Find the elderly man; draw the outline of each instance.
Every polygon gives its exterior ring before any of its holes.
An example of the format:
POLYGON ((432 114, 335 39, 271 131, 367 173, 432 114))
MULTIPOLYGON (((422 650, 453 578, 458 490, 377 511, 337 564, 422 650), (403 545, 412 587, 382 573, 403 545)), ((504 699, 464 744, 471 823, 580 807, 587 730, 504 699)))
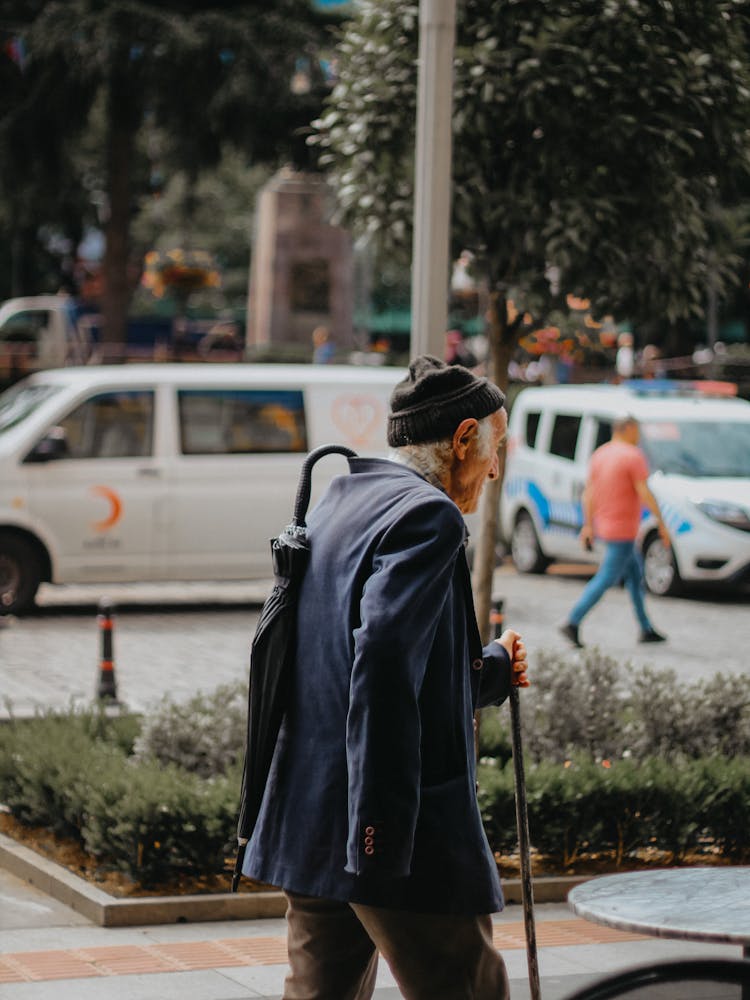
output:
POLYGON ((385 957, 404 996, 413 1000, 493 1000, 508 996, 506 966, 492 944, 491 914, 503 905, 496 865, 484 833, 476 798, 473 720, 475 707, 505 700, 512 684, 526 686, 526 651, 518 634, 510 630, 483 649, 478 633, 465 554, 466 531, 462 515, 475 511, 484 482, 498 475, 498 449, 505 440, 507 421, 502 393, 491 382, 426 355, 415 360, 393 392, 387 430, 392 459, 351 459, 350 474, 335 479, 307 521, 312 554, 300 594, 297 650, 291 705, 282 727, 261 811, 245 857, 244 874, 281 887, 286 891, 290 972, 285 985, 285 1000, 363 1000, 373 995, 378 952, 385 957))

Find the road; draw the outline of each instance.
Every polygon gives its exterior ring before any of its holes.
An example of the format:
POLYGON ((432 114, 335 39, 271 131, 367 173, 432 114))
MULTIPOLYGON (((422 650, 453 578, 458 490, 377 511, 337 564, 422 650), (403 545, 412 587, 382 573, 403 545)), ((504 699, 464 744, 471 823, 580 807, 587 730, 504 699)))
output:
MULTIPOLYGON (((270 583, 108 587, 105 594, 116 603, 114 642, 115 675, 120 699, 135 711, 148 710, 165 694, 181 700, 199 691, 209 691, 222 683, 246 679, 249 647, 261 605, 270 583)), ((97 687, 101 651, 97 617, 97 601, 104 591, 98 587, 45 587, 40 590, 38 612, 0 629, 0 717, 91 702, 97 687)), ((581 627, 585 643, 595 645, 619 661, 674 669, 682 679, 693 681, 718 670, 728 673, 745 673, 750 642, 750 594, 727 596, 715 594, 681 598, 647 599, 655 626, 669 636, 668 644, 646 646, 637 644, 637 628, 624 590, 611 590, 581 627)), ((519 629, 528 645, 532 679, 534 656, 542 650, 572 651, 557 630, 584 585, 588 571, 582 567, 555 567, 543 577, 520 576, 506 563, 495 572, 494 593, 504 599, 505 623, 519 629)))

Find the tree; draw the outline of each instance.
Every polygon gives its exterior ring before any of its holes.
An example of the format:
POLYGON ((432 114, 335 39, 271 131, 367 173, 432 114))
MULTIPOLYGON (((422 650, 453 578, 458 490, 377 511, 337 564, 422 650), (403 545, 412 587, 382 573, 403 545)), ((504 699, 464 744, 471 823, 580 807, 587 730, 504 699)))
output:
MULTIPOLYGON (((16 19, 16 28, 24 37, 30 64, 47 73, 44 94, 72 112, 59 118, 69 133, 79 132, 98 95, 103 94, 106 128, 104 159, 106 202, 103 320, 106 340, 122 342, 131 288, 128 272, 130 253, 130 225, 134 209, 134 180, 137 170, 137 140, 147 115, 170 135, 169 160, 191 174, 185 210, 190 211, 190 190, 203 166, 217 162, 225 141, 236 142, 253 160, 275 162, 284 158, 298 159, 305 147, 297 131, 316 113, 325 89, 323 74, 313 56, 325 43, 327 22, 304 0, 279 0, 273 4, 227 2, 210 4, 175 0, 160 3, 120 0, 94 4, 88 0, 24 4, 16 19), (289 85, 299 58, 308 58, 309 84, 304 93, 292 93, 289 85)), ((20 122, 25 108, 13 104, 7 116, 20 122)))
MULTIPOLYGON (((612 312, 635 319, 660 315, 669 321, 701 311, 709 273, 723 290, 736 263, 731 244, 719 245, 729 230, 725 214, 742 196, 750 159, 750 77, 747 50, 750 5, 732 0, 567 0, 467 0, 459 6, 455 71, 453 227, 455 247, 478 249, 492 290, 519 288, 532 306, 540 307, 552 298, 548 277, 554 265, 560 290, 589 298, 596 313, 612 312)), ((392 0, 362 0, 338 47, 339 78, 317 127, 322 163, 336 188, 343 217, 354 227, 405 240, 410 230, 416 83, 417 7, 392 0)))
MULTIPOLYGON (((525 307, 541 314, 567 292, 589 298, 594 312, 665 322, 701 313, 707 286, 722 292, 732 281, 738 261, 730 236, 733 210, 746 190, 750 160, 750 75, 747 52, 750 7, 745 0, 466 0, 458 6, 454 91, 453 247, 474 249, 490 294, 489 326, 495 378, 503 385, 525 307), (520 309, 515 321, 509 318, 507 302, 510 291, 520 309)), ((410 237, 415 108, 418 7, 398 0, 362 0, 338 47, 339 77, 313 139, 322 149, 320 160, 338 194, 341 219, 386 241, 410 237)), ((475 579, 483 578, 480 622, 486 621, 494 545, 485 538, 475 579)), ((494 532, 497 490, 485 490, 484 532, 494 532)))
POLYGON ((0 259, 6 266, 0 288, 16 296, 32 289, 35 273, 51 271, 50 278, 57 278, 52 258, 38 237, 43 224, 49 229, 66 229, 79 234, 85 218, 85 198, 72 163, 73 149, 69 136, 85 122, 86 114, 73 87, 63 96, 56 84, 62 68, 59 60, 39 61, 30 58, 22 28, 39 13, 40 3, 0 4, 0 225, 3 235, 0 259))
MULTIPOLYGON (((205 169, 195 183, 192 199, 194 203, 186 230, 185 209, 189 181, 186 171, 173 172, 161 191, 143 198, 132 227, 134 247, 141 257, 150 248, 164 251, 177 247, 191 246, 210 252, 221 267, 221 290, 205 294, 206 299, 220 303, 220 308, 246 308, 250 250, 248 235, 252 228, 255 202, 260 189, 269 178, 269 170, 261 166, 247 167, 244 156, 235 150, 227 148, 216 167, 205 169)), ((138 297, 143 305, 151 295, 145 292, 138 297)))

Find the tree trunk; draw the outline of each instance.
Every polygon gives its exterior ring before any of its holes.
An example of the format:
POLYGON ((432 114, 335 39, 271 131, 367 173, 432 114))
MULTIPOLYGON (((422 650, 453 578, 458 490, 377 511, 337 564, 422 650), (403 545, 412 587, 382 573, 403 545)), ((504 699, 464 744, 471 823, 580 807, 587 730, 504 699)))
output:
POLYGON ((22 221, 12 225, 10 239, 10 291, 11 297, 15 297, 38 294, 40 290, 36 283, 37 279, 33 261, 36 248, 36 227, 22 221))
MULTIPOLYGON (((504 467, 504 452, 502 452, 498 479, 487 483, 482 494, 479 510, 480 525, 474 552, 472 583, 477 619, 483 644, 490 640, 490 618, 493 578, 495 566, 499 507, 504 467)), ((514 334, 509 327, 507 315, 507 303, 503 294, 494 290, 489 296, 488 315, 489 362, 487 376, 503 390, 507 390, 508 378, 508 368, 515 342, 514 334)))
POLYGON ((121 357, 127 338, 127 320, 131 294, 129 271, 130 231, 132 190, 132 177, 136 137, 141 121, 140 109, 136 105, 128 86, 126 73, 114 71, 109 84, 106 146, 107 182, 109 213, 105 228, 106 245, 103 263, 102 341, 106 346, 104 353, 105 360, 116 360, 121 357))

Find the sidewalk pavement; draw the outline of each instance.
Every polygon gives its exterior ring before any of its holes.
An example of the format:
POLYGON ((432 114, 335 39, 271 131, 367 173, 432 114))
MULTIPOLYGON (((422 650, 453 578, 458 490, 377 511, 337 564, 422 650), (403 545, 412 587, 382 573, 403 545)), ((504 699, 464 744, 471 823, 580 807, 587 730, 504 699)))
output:
MULTIPOLYGON (((75 911, 0 869, 0 1000, 240 1000, 280 1000, 286 971, 286 930, 284 919, 178 924, 145 927, 105 928, 94 925, 75 911)), ((543 904, 536 907, 536 924, 543 1000, 562 1000, 576 989, 612 972, 658 960, 688 957, 737 957, 731 947, 654 939, 612 930, 579 919, 563 904, 543 904)), ((522 907, 512 904, 495 918, 495 941, 505 958, 511 982, 511 1000, 529 1000, 522 907)), ((374 1000, 398 1000, 401 996, 385 963, 381 963, 374 1000)))

